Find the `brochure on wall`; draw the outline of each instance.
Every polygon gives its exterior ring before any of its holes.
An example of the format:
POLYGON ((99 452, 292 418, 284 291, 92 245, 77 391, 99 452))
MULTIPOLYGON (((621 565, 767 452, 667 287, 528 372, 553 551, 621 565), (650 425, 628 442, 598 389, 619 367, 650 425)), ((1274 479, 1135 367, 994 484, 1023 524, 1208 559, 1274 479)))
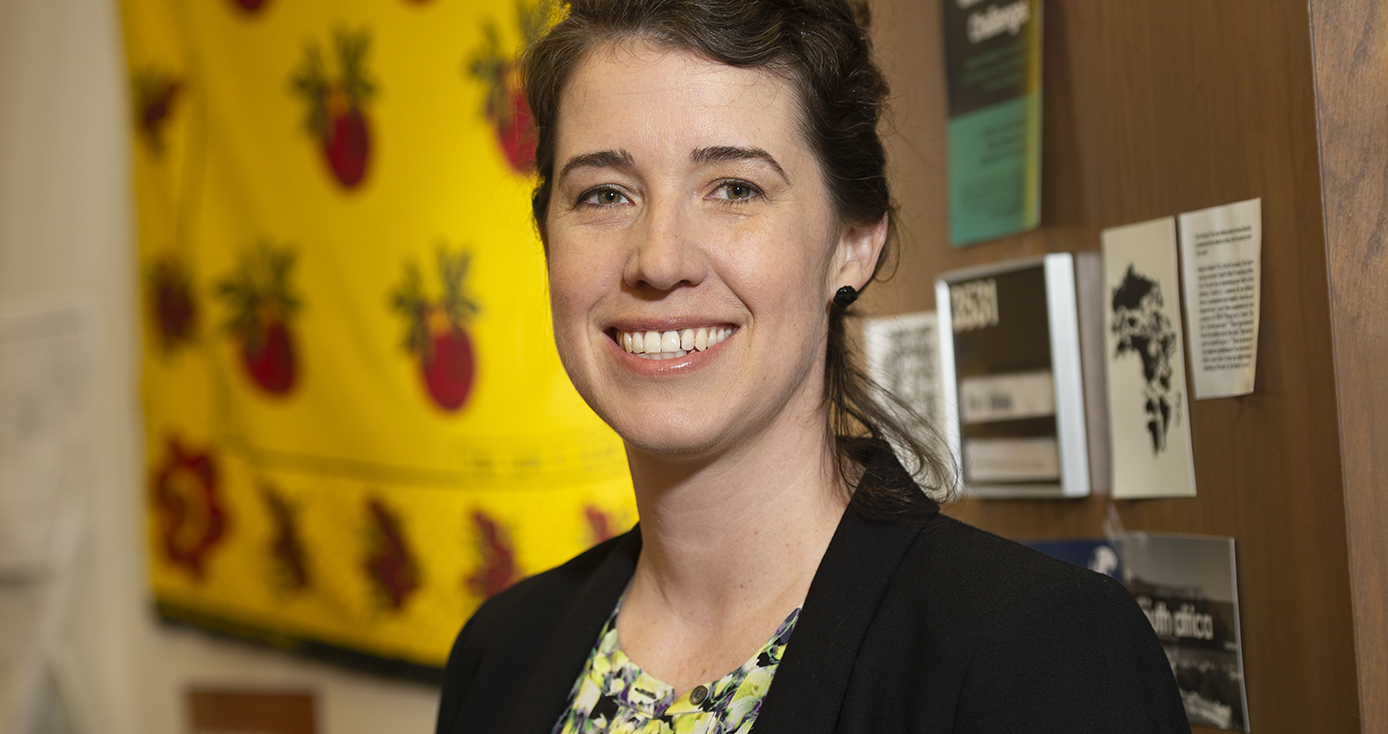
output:
POLYGON ((944 425, 947 440, 961 468, 966 491, 979 496, 1002 497, 1085 496, 1090 491, 1073 258, 1068 254, 1051 254, 1040 260, 1028 260, 945 274, 936 284, 941 336, 942 383, 948 417, 944 425))
POLYGON ((1192 326, 1191 355, 1196 400, 1250 394, 1254 388, 1260 310, 1261 250, 1261 199, 1251 200, 1180 214, 1180 225, 1186 317, 1192 326))
MULTIPOLYGON (((944 413, 940 382, 939 337, 935 312, 918 312, 870 319, 864 323, 863 344, 867 373, 872 382, 905 404, 915 415, 902 415, 906 424, 914 426, 920 420, 937 429, 942 425, 944 413)), ((934 486, 937 479, 924 472, 924 467, 907 467, 917 474, 917 481, 924 486, 934 486)), ((897 402, 883 395, 882 405, 895 413, 902 412, 897 402)), ((937 440, 933 433, 923 429, 918 439, 932 443, 937 440)), ((911 452, 898 450, 898 456, 907 457, 911 452)))
POLYGON ((1190 433, 1181 316, 1178 301, 1176 226, 1174 218, 1170 217, 1102 231, 1106 294, 1109 302, 1106 333, 1107 380, 1112 481, 1112 493, 1115 498, 1190 496, 1196 495, 1190 433))
POLYGON ((1123 580, 1120 550, 1117 541, 1099 538, 1097 539, 1077 539, 1025 541, 1025 545, 1059 560, 1065 561, 1111 577, 1120 581, 1123 580))
POLYGON ((1237 731, 1248 731, 1246 693, 1244 684, 1238 610, 1234 546, 1233 538, 1181 535, 1126 533, 1121 542, 1124 583, 1152 624, 1172 666, 1190 723, 1237 731))
POLYGON ((950 242, 957 247, 1032 229, 1039 224, 1041 28, 1041 0, 946 0, 942 3, 949 105, 948 146, 950 201, 950 242))
POLYGON ((940 383, 939 338, 935 312, 919 312, 871 319, 864 323, 864 352, 868 375, 878 385, 900 398, 920 416, 934 425, 939 425, 943 415, 940 383))

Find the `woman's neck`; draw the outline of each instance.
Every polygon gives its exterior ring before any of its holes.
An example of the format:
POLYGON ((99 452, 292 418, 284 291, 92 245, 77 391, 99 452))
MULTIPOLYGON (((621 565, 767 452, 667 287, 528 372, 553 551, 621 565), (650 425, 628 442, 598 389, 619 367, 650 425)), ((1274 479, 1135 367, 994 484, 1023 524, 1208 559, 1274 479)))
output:
POLYGON ((783 430, 770 430, 715 457, 696 461, 678 461, 631 452, 630 459, 644 543, 632 590, 686 620, 733 620, 745 614, 782 616, 801 601, 845 508, 846 498, 840 487, 832 448, 824 441, 822 415, 804 425, 782 426, 783 430))

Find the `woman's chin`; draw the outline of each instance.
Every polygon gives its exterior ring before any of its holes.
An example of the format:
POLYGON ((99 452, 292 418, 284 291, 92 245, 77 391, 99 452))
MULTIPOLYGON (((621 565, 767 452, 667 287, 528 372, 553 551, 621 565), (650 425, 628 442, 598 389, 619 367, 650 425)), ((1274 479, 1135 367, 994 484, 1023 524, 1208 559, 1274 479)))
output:
POLYGON ((684 461, 717 455, 727 450, 732 443, 731 436, 734 432, 729 426, 692 426, 684 422, 634 421, 630 423, 620 423, 614 427, 627 445, 629 453, 635 452, 651 458, 684 461))

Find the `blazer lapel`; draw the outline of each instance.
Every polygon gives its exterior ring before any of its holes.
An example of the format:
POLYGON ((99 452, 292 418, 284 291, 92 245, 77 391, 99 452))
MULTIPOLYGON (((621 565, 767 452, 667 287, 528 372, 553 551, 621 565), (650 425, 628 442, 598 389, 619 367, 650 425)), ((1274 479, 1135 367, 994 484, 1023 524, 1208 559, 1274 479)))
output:
MULTIPOLYGON (((924 503, 908 512, 879 521, 867 518, 854 504, 847 509, 815 575, 800 616, 755 723, 755 734, 824 734, 832 732, 863 640, 876 614, 880 602, 903 557, 927 521, 939 513, 935 503, 924 503)), ((893 481, 910 477, 887 452, 891 467, 869 465, 868 477, 881 470, 893 481)))
POLYGON ((505 734, 550 734, 568 700, 574 684, 581 672, 602 627, 632 577, 641 546, 640 525, 630 531, 598 568, 576 596, 559 624, 551 631, 549 647, 541 658, 519 699, 522 703, 512 715, 505 730, 505 734))

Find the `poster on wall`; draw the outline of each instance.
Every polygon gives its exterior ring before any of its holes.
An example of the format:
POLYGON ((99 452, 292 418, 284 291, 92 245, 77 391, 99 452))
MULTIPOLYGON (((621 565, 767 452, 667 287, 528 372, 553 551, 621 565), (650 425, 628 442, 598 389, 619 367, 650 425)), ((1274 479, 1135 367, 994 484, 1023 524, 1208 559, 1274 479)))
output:
MULTIPOLYGON (((863 351, 867 375, 875 386, 888 393, 878 399, 885 408, 899 414, 907 426, 918 426, 921 421, 925 422, 916 438, 930 445, 937 445, 945 414, 940 382, 939 341, 936 312, 916 312, 869 319, 863 325, 863 351)), ((929 487, 935 479, 922 471, 917 472, 917 482, 929 487)), ((909 456, 910 452, 898 447, 898 456, 909 456)))
POLYGON ((1073 256, 1063 253, 1032 259, 943 274, 936 286, 943 392, 948 418, 945 423, 946 438, 962 471, 965 492, 984 497, 1065 497, 1089 495, 1090 489, 1084 399, 1073 256))
POLYGON ((1261 255, 1261 198, 1180 214, 1180 226, 1186 315, 1192 327, 1191 357, 1196 400, 1251 394, 1254 389, 1260 313, 1261 255))
POLYGON ((1249 732, 1239 622, 1234 543, 1233 538, 1129 532, 1122 535, 1121 548, 1124 582, 1153 627, 1172 667, 1191 724, 1249 732))
POLYGON ((950 243, 957 247, 1031 230, 1040 223, 1042 0, 944 0, 942 4, 948 97, 948 160, 950 243))
POLYGON ((1107 378, 1112 481, 1111 490, 1114 498, 1187 497, 1196 495, 1178 282, 1176 228, 1174 217, 1103 230, 1101 235, 1105 273, 1107 378))
POLYGON ((144 311, 143 400, 150 583, 162 617, 390 672, 436 678, 462 622, 489 596, 632 525, 635 515, 622 443, 584 404, 562 371, 550 334, 543 254, 529 216, 534 130, 514 73, 519 50, 550 20, 551 7, 535 1, 417 3, 404 0, 351 0, 306 5, 275 0, 122 0, 133 114, 131 140, 144 311))
POLYGON ((877 384, 901 399, 924 420, 938 426, 943 416, 939 365, 937 320, 935 312, 919 312, 869 319, 864 324, 864 355, 868 376, 877 384))

